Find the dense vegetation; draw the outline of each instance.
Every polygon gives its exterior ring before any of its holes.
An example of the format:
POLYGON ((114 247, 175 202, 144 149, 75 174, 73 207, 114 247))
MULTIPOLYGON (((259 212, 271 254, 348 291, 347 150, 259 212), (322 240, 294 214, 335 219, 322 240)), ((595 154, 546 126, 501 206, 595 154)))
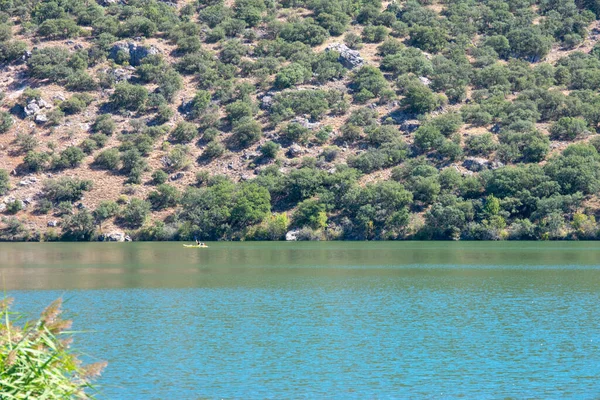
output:
POLYGON ((4 195, 0 240, 91 240, 115 226, 142 240, 199 239, 281 240, 293 229, 298 239, 594 239, 599 236, 600 144, 600 45, 595 44, 600 7, 594 0, 414 0, 384 3, 378 0, 290 0, 181 1, 172 3, 150 0, 81 2, 75 0, 11 1, 0 1, 0 59, 15 81, 28 82, 23 92, 13 93, 15 85, 4 87, 0 124, 0 141, 8 146, 0 161, 0 195, 4 195), (336 42, 356 50, 363 61, 349 66, 348 57, 336 42), (39 187, 32 198, 25 177, 39 177, 39 187))
POLYGON ((8 399, 49 399, 53 400, 66 399, 94 399, 93 392, 97 391, 90 382, 100 374, 107 363, 99 362, 83 366, 79 354, 71 349, 72 336, 68 332, 72 321, 61 319, 61 299, 55 301, 44 310, 38 320, 24 322, 27 316, 9 309, 12 299, 6 298, 0 301, 0 311, 3 321, 0 327, 0 397, 8 399))

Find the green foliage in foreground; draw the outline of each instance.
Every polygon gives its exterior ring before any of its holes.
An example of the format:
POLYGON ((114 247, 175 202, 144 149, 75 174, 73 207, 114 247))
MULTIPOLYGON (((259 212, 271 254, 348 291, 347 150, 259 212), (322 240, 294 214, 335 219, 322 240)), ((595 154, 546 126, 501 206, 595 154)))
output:
POLYGON ((91 382, 106 366, 105 361, 83 366, 77 353, 70 349, 71 338, 68 331, 72 321, 60 319, 62 300, 58 299, 45 309, 37 321, 24 322, 26 316, 9 310, 12 299, 7 298, 0 302, 0 309, 3 319, 0 329, 0 399, 44 399, 55 400, 74 399, 90 399, 94 397, 88 392, 95 390, 91 382))

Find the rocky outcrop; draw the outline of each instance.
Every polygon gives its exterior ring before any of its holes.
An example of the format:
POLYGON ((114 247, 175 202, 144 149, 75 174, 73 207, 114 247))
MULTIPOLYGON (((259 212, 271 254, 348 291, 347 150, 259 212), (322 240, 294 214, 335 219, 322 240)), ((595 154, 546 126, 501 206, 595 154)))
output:
POLYGON ((46 114, 44 113, 39 113, 35 115, 34 120, 36 123, 41 124, 48 122, 48 118, 46 114))
POLYGON ((170 179, 172 181, 174 181, 182 179, 185 175, 185 173, 181 172, 177 172, 177 173, 171 176, 170 179))
POLYGON ((340 55, 338 60, 345 68, 349 69, 353 69, 364 65, 364 59, 361 57, 359 52, 351 49, 344 44, 338 43, 334 43, 327 46, 326 51, 337 51, 340 55))
POLYGON ((39 124, 47 123, 48 118, 44 110, 53 107, 49 103, 40 98, 41 99, 29 99, 26 104, 23 108, 22 113, 25 118, 29 117, 33 117, 34 121, 39 124))
POLYGON ((300 231, 299 229, 294 229, 296 230, 291 230, 286 233, 285 237, 286 241, 297 241, 298 239, 298 235, 300 231))
POLYGON ((303 154, 304 152, 301 146, 297 144, 294 143, 289 147, 287 152, 288 156, 292 157, 293 158, 297 157, 303 154))
POLYGON ((308 118, 304 117, 297 117, 291 120, 291 122, 293 122, 297 123, 303 127, 307 129, 314 130, 320 127, 320 123, 316 122, 310 122, 308 118))
POLYGON ((274 93, 270 92, 267 92, 261 99, 260 107, 263 109, 267 110, 271 108, 273 104, 273 101, 274 93))
POLYGON ((116 231, 109 233, 100 235, 99 238, 100 241, 123 242, 128 242, 132 241, 131 237, 120 231, 116 231))
POLYGON ((160 53, 159 49, 153 46, 146 47, 146 46, 139 45, 133 42, 126 42, 128 43, 121 42, 121 43, 114 44, 109 53, 109 58, 116 59, 119 53, 124 53, 129 55, 129 64, 133 66, 138 66, 143 59, 151 55, 155 55, 160 53))
POLYGON ((484 158, 470 157, 465 159, 462 165, 468 170, 473 172, 477 172, 482 171, 488 169, 495 169, 503 167, 505 165, 501 162, 497 161, 491 161, 484 158))

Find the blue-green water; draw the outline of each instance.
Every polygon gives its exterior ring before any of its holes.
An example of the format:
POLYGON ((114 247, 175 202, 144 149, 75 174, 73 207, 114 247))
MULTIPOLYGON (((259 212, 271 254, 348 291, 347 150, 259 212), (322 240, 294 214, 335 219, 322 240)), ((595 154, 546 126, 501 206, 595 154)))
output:
POLYGON ((137 243, 133 244, 0 244, 0 268, 8 294, 16 298, 17 308, 36 314, 50 301, 62 295, 78 330, 93 330, 77 336, 75 345, 84 351, 110 363, 101 380, 102 398, 119 399, 408 398, 600 398, 600 243, 215 243, 208 249, 184 249, 177 243, 137 243))

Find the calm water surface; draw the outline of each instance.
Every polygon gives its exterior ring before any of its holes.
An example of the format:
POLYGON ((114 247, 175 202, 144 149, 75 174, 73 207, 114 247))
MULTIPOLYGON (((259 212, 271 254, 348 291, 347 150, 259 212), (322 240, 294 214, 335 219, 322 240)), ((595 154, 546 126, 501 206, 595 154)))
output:
POLYGON ((77 348, 110 362, 102 378, 102 399, 156 399, 411 398, 491 398, 600 399, 600 243, 343 243, 210 243, 209 249, 185 249, 178 243, 78 244, 0 244, 0 273, 7 293, 16 298, 17 308, 36 315, 52 300, 62 295, 77 330, 91 330, 76 337, 77 348))

